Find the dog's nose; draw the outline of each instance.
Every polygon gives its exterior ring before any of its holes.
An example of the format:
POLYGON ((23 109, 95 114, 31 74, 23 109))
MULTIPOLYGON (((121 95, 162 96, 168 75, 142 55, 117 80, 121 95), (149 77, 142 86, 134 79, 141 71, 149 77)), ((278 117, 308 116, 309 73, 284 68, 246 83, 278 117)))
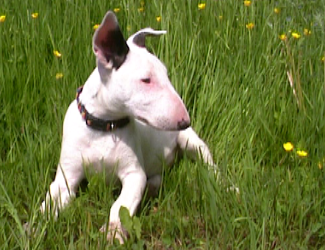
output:
POLYGON ((178 122, 177 126, 178 130, 183 130, 189 127, 190 125, 190 120, 186 120, 182 119, 182 120, 178 122))

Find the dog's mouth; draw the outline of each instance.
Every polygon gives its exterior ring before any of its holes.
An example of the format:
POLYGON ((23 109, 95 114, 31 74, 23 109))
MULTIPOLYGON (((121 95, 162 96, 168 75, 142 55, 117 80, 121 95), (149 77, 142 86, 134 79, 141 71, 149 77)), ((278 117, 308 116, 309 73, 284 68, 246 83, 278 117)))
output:
POLYGON ((135 118, 137 119, 137 120, 142 122, 149 126, 158 130, 167 131, 177 131, 185 129, 191 124, 187 123, 186 123, 182 121, 177 124, 177 127, 176 127, 158 126, 149 122, 148 120, 142 117, 139 116, 135 118))
POLYGON ((152 126, 148 121, 148 120, 142 117, 136 117, 136 119, 148 125, 152 126))
POLYGON ((162 131, 167 130, 160 127, 158 127, 152 124, 146 119, 142 117, 136 117, 136 119, 140 121, 149 126, 158 130, 164 130, 162 131))

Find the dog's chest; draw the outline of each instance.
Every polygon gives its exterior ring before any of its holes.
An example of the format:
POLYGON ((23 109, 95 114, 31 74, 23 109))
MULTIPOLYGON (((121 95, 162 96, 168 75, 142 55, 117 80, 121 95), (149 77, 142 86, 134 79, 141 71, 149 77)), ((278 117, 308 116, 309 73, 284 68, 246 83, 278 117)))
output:
POLYGON ((166 131, 157 130, 151 127, 140 122, 136 122, 136 129, 140 139, 141 143, 141 151, 143 160, 144 168, 148 177, 158 174, 161 174, 162 168, 164 164, 168 166, 172 165, 174 161, 177 149, 177 140, 178 132, 166 131))
POLYGON ((88 166, 91 172, 93 171, 98 172, 102 172, 104 168, 106 173, 114 172, 120 168, 124 168, 128 166, 140 165, 138 160, 137 151, 133 141, 127 139, 128 136, 123 133, 118 132, 110 133, 91 131, 92 135, 87 137, 82 144, 81 148, 83 160, 88 166))
POLYGON ((163 165, 171 165, 174 160, 176 152, 176 146, 177 132, 158 131, 146 125, 135 123, 135 131, 131 132, 126 130, 123 130, 116 134, 97 134, 89 139, 85 146, 83 157, 88 160, 88 162, 97 173, 103 171, 103 166, 108 171, 112 171, 114 168, 123 169, 134 166, 142 167, 148 177, 162 173, 162 169, 163 165))
POLYGON ((135 120, 135 124, 130 124, 129 128, 118 130, 112 133, 99 132, 90 130, 86 133, 78 144, 84 162, 87 167, 89 173, 103 172, 104 168, 106 173, 118 171, 124 169, 135 167, 142 167, 148 177, 155 175, 161 174, 163 165, 171 165, 173 162, 175 157, 177 145, 177 138, 178 132, 159 131, 135 120))
POLYGON ((134 120, 127 126, 121 129, 117 129, 113 132, 101 132, 87 127, 79 112, 76 107, 76 103, 74 101, 70 106, 67 113, 64 126, 64 134, 61 155, 61 163, 73 164, 72 158, 77 161, 81 157, 85 167, 91 172, 101 172, 105 169, 106 173, 114 172, 121 169, 126 170, 133 167, 140 167, 144 169, 148 177, 162 173, 162 165, 171 165, 175 157, 177 146, 177 139, 179 132, 163 131, 155 129, 141 122, 134 120))

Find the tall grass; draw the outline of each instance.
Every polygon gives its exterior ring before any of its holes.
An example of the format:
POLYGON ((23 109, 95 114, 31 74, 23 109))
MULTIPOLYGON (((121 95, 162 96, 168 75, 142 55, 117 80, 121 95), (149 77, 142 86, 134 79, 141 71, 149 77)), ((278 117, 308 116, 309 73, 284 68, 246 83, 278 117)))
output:
POLYGON ((245 6, 243 1, 235 0, 206 1, 205 8, 200 10, 197 1, 83 1, 76 0, 26 1, 3 0, 0 6, 0 15, 6 15, 5 21, 0 23, 0 151, 0 248, 5 249, 87 249, 110 248, 98 230, 108 219, 109 210, 116 196, 115 187, 105 185, 103 175, 92 177, 86 187, 80 190, 79 195, 56 221, 39 216, 38 208, 55 173, 59 156, 64 113, 75 94, 75 89, 84 83, 95 66, 91 45, 94 25, 99 23, 107 10, 119 8, 117 15, 125 37, 146 26, 169 31, 166 36, 148 40, 148 46, 167 66, 171 80, 185 102, 191 115, 193 127, 208 144, 224 180, 220 185, 202 162, 195 163, 185 159, 164 172, 163 186, 157 198, 143 201, 137 215, 141 225, 141 237, 129 241, 121 248, 176 249, 325 249, 325 174, 324 170, 325 144, 324 96, 325 90, 324 42, 325 38, 324 0, 303 2, 290 0, 270 1, 251 1, 251 6, 245 6), (36 231, 31 237, 22 229, 25 222, 35 225, 36 231), (293 142, 294 150, 286 153, 282 144, 288 141, 293 142), (234 182, 241 193, 226 191, 234 182), (307 151, 308 155, 304 157, 297 156, 297 150, 307 151), (63 54, 59 59, 53 55, 54 49, 63 54), (292 32, 298 33, 301 38, 293 38, 292 32), (255 24, 251 30, 245 26, 249 23, 255 24), (56 80, 56 73, 60 73, 64 76, 56 80), (36 12, 40 15, 34 19, 31 15, 36 12), (280 40, 279 35, 286 35, 286 39, 280 40), (162 17, 158 23, 156 16, 162 17))

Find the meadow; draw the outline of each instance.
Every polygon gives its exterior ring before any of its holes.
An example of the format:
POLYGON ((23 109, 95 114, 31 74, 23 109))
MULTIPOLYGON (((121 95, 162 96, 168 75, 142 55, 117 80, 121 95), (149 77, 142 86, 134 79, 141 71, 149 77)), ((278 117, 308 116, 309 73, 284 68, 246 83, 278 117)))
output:
POLYGON ((248 1, 236 0, 176 1, 138 1, 114 0, 108 1, 82 0, 24 1, 1 0, 0 8, 0 249, 325 249, 325 63, 325 0, 302 1, 292 0, 248 1), (172 168, 164 171, 163 186, 156 198, 144 200, 134 218, 125 217, 124 221, 130 232, 130 238, 124 246, 106 244, 106 237, 98 229, 108 220, 109 210, 119 190, 112 186, 106 186, 102 175, 92 177, 79 191, 78 197, 62 212, 57 220, 40 216, 39 207, 54 176, 60 152, 63 119, 66 109, 75 96, 76 89, 84 83, 96 65, 91 45, 94 30, 108 9, 115 11, 125 38, 144 27, 168 30, 163 37, 147 39, 147 47, 167 65, 171 81, 182 97, 189 111, 193 127, 207 143, 220 170, 222 182, 217 182, 216 177, 203 162, 193 162, 188 159, 181 160, 172 168), (26 221, 37 228, 36 233, 28 234, 23 227, 26 221), (239 193, 227 190, 232 185, 239 187, 239 193))

